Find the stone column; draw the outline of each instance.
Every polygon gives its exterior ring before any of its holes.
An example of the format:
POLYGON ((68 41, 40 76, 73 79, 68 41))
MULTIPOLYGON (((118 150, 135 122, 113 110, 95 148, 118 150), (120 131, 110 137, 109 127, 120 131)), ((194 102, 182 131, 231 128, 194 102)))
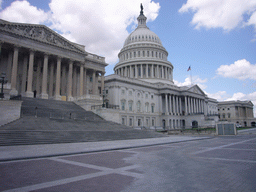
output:
POLYGON ((26 97, 33 97, 34 95, 32 91, 32 86, 33 76, 33 72, 34 58, 34 54, 35 54, 34 50, 30 50, 29 63, 28 76, 27 89, 26 93, 26 97))
POLYGON ((83 78, 84 74, 83 75, 84 71, 84 68, 82 64, 81 63, 80 70, 80 83, 79 96, 82 97, 83 93, 83 92, 84 84, 83 86, 84 80, 84 76, 83 78))
POLYGON ((130 74, 129 75, 130 78, 134 77, 132 75, 132 66, 130 64, 129 71, 130 74))
POLYGON ((163 107, 162 100, 162 95, 160 93, 159 98, 159 111, 162 115, 163 111, 162 105, 163 107))
POLYGON ((188 96, 187 100, 188 98, 188 113, 191 114, 191 106, 190 97, 188 96))
POLYGON ((36 79, 36 89, 35 90, 37 91, 37 95, 41 94, 40 90, 41 80, 42 79, 41 74, 41 68, 42 62, 40 58, 39 59, 37 63, 36 79))
POLYGON ((178 101, 179 97, 177 95, 176 98, 176 114, 179 115, 179 105, 178 101))
POLYGON ((47 88, 47 79, 48 79, 47 77, 48 73, 47 75, 48 71, 48 56, 49 58, 48 54, 44 54, 44 58, 43 71, 42 87, 42 92, 40 96, 40 98, 44 99, 48 99, 47 88))
POLYGON ((186 116, 188 112, 187 107, 187 96, 185 96, 185 114, 186 116))
POLYGON ((180 115, 182 115, 182 110, 181 97, 179 97, 179 104, 180 110, 179 108, 180 112, 179 110, 180 115))
POLYGON ((11 90, 10 94, 11 96, 15 96, 18 95, 17 86, 16 88, 17 82, 17 75, 18 61, 18 57, 19 49, 16 45, 14 48, 13 61, 12 69, 11 82, 11 90))
POLYGON ((143 65, 141 64, 140 70, 141 76, 139 77, 143 78, 143 65))
POLYGON ((93 76, 92 74, 93 83, 92 94, 95 95, 96 93, 96 72, 97 71, 93 70, 93 76))
POLYGON ((146 64, 146 77, 147 79, 149 74, 148 73, 148 64, 146 64))
POLYGON ((57 59, 57 65, 56 78, 55 93, 55 98, 53 99, 57 100, 61 100, 60 91, 60 86, 61 70, 61 62, 62 58, 58 56, 57 59))
POLYGON ((175 96, 173 94, 173 115, 176 115, 176 107, 175 100, 175 96))
POLYGON ((152 64, 151 77, 152 78, 154 78, 154 65, 152 64))
POLYGON ((165 72, 166 70, 165 75, 165 79, 168 79, 168 69, 169 68, 165 67, 165 72))
POLYGON ((173 96, 169 95, 169 103, 170 111, 169 112, 171 116, 173 113, 172 108, 172 104, 171 97, 173 96))
POLYGON ((61 75, 62 73, 61 78, 61 90, 60 94, 62 95, 66 95, 67 93, 66 86, 67 88, 67 79, 66 75, 67 77, 66 72, 66 66, 62 66, 61 71, 62 71, 61 75))
MULTIPOLYGON (((103 98, 104 83, 104 74, 106 73, 102 72, 101 73, 101 94, 103 98)), ((126 103, 127 103, 127 102, 126 101, 126 103)))
POLYGON ((164 79, 164 66, 161 67, 162 73, 162 74, 161 78, 164 79))
POLYGON ((157 74, 156 77, 159 78, 159 65, 156 66, 157 70, 157 74))
POLYGON ((73 61, 71 60, 70 59, 69 64, 68 76, 67 91, 67 101, 73 101, 72 92, 72 83, 73 67, 73 61))
POLYGON ((72 89, 73 97, 77 97, 77 67, 75 66, 73 66, 73 80, 72 89))
POLYGON ((196 113, 196 109, 195 98, 193 98, 193 113, 196 113))
MULTIPOLYGON (((165 109, 166 107, 165 114, 168 115, 169 115, 168 104, 168 94, 165 94, 165 109)), ((167 121, 166 123, 168 123, 167 121)))
POLYGON ((22 96, 25 96, 26 88, 27 74, 27 68, 28 60, 28 56, 24 55, 23 66, 22 79, 21 92, 22 96))
POLYGON ((83 92, 84 90, 84 95, 88 94, 87 93, 87 70, 88 69, 84 68, 84 81, 83 86, 84 84, 83 92))
POLYGON ((135 78, 138 78, 138 65, 135 64, 135 78))
POLYGON ((123 76, 123 67, 121 67, 121 76, 123 76))
POLYGON ((49 96, 52 97, 53 95, 53 86, 54 72, 54 64, 53 60, 50 64, 50 74, 49 89, 49 96))
POLYGON ((6 78, 8 79, 8 84, 12 85, 11 84, 11 80, 12 72, 13 58, 13 53, 11 50, 8 55, 7 71, 6 76, 7 74, 6 78))

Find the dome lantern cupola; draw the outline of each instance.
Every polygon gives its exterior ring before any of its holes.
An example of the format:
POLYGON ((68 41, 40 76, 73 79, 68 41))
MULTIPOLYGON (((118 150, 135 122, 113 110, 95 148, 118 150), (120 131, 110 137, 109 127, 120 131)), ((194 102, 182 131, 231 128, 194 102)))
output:
POLYGON ((143 6, 141 3, 141 9, 139 17, 137 18, 138 24, 138 28, 142 27, 146 27, 147 29, 146 23, 147 17, 144 16, 143 11, 143 6))

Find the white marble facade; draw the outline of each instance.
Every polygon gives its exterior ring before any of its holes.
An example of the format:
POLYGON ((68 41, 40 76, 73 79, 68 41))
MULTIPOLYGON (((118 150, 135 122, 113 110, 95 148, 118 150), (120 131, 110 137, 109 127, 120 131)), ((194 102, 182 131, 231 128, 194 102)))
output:
POLYGON ((105 88, 106 94, 105 101, 109 106, 114 105, 119 105, 118 116, 115 121, 133 127, 150 127, 161 126, 169 129, 178 128, 187 128, 205 126, 213 126, 218 119, 217 102, 215 99, 208 98, 202 90, 196 85, 185 87, 179 87, 173 84, 173 64, 167 60, 168 53, 162 44, 160 39, 154 32, 150 31, 146 24, 146 18, 141 10, 138 20, 138 26, 126 39, 123 47, 118 55, 119 61, 114 68, 115 74, 106 76, 105 81, 105 88))
POLYGON ((105 65, 106 67, 105 58, 85 51, 85 46, 74 43, 69 41, 44 25, 39 25, 19 23, 14 23, 0 20, 0 44, 1 48, 0 73, 5 72, 7 76, 8 82, 5 86, 4 90, 6 97, 10 97, 20 95, 27 97, 36 97, 44 99, 51 99, 73 101, 90 100, 91 103, 101 103, 101 87, 104 87, 104 83, 105 65), (100 76, 103 81, 101 84, 97 81, 100 76))

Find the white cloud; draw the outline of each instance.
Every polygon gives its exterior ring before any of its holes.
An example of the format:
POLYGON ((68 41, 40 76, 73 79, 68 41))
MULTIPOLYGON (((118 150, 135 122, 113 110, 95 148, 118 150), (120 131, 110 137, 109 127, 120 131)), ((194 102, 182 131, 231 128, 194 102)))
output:
MULTIPOLYGON (((37 7, 30 5, 30 3, 26 1, 13 1, 10 6, 3 10, 0 14, 0 18, 6 20, 13 22, 27 23, 31 23, 35 24, 44 23, 48 18, 48 14, 46 13, 42 10, 37 8, 37 7)), ((1 4, 2 2, 2 1, 0 2, 1 4)))
POLYGON ((256 21, 255 17, 256 11, 256 0, 200 0, 202 1, 196 0, 188 0, 179 10, 180 13, 188 12, 191 10, 194 14, 193 18, 191 23, 198 29, 202 27, 208 28, 222 28, 228 31, 233 29, 239 26, 243 26, 247 24, 256 26, 256 21), (248 15, 250 17, 248 21, 244 21, 244 15, 248 15))
POLYGON ((140 3, 143 3, 144 9, 144 13, 149 20, 154 20, 157 16, 160 8, 159 4, 149 0, 136 0, 124 1, 114 0, 110 2, 103 0, 89 0, 91 1, 78 0, 74 1, 52 0, 49 5, 52 12, 53 22, 52 28, 54 28, 64 33, 65 33, 65 37, 71 37, 78 43, 86 45, 86 50, 106 57, 107 62, 117 62, 117 55, 122 46, 125 39, 128 35, 128 31, 126 29, 129 25, 134 23, 140 12, 140 3))
POLYGON ((248 61, 246 59, 242 59, 242 60, 235 61, 234 64, 226 65, 222 65, 216 70, 217 74, 224 77, 235 78, 241 80, 249 79, 256 80, 256 64, 252 64, 248 61))
MULTIPOLYGON (((206 77, 206 79, 201 79, 201 78, 197 76, 193 76, 192 79, 192 84, 197 84, 201 89, 205 89, 208 87, 204 84, 208 81, 206 77)), ((184 82, 179 82, 175 80, 174 79, 174 84, 178 86, 191 86, 191 78, 189 77, 187 77, 184 82)))
POLYGON ((219 91, 217 92, 212 94, 210 93, 205 92, 208 97, 216 99, 219 101, 222 101, 230 97, 230 95, 228 95, 226 91, 219 91))
POLYGON ((82 0, 51 0, 49 5, 50 9, 49 14, 31 5, 26 1, 15 1, 8 7, 0 12, 0 18, 10 21, 17 22, 36 23, 34 24, 43 23, 51 23, 51 28, 58 31, 60 33, 67 39, 86 46, 86 51, 94 53, 106 57, 106 61, 112 63, 117 62, 117 55, 122 47, 125 40, 128 35, 127 26, 136 24, 140 11, 140 3, 142 3, 144 7, 144 13, 149 22, 155 20, 158 15, 160 5, 151 0, 134 0, 124 1, 114 0, 110 1, 102 0, 92 0, 88 1, 82 0))

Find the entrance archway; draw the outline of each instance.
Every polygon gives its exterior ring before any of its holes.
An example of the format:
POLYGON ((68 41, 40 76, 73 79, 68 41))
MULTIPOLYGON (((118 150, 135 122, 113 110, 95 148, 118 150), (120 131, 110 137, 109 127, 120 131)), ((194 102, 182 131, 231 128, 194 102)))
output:
POLYGON ((166 123, 164 119, 163 118, 162 123, 163 128, 165 131, 166 123))
POLYGON ((251 122, 251 126, 254 127, 256 127, 256 122, 251 122))
POLYGON ((192 128, 198 128, 198 122, 197 121, 193 121, 192 124, 192 128))

